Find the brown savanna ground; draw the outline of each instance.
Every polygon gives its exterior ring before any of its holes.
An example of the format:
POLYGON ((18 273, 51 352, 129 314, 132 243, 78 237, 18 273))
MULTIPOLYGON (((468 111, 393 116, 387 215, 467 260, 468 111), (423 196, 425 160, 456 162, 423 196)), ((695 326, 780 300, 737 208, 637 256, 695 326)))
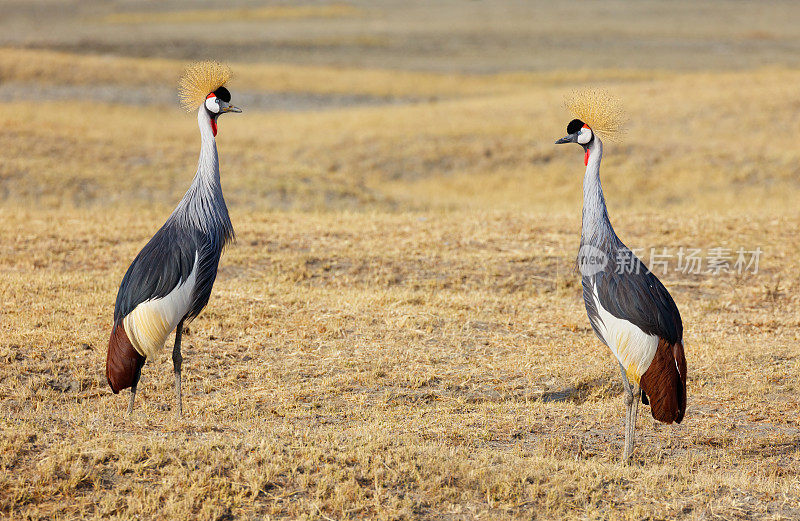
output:
POLYGON ((691 3, 609 2, 547 8, 545 3, 442 2, 437 4, 353 2, 296 6, 238 3, 222 16, 213 3, 156 3, 6 2, 0 53, 0 89, 3 93, 0 180, 0 515, 12 519, 437 519, 796 519, 800 517, 800 241, 800 145, 800 72, 796 60, 799 7, 792 4, 691 3), (642 406, 633 463, 620 464, 623 407, 617 363, 588 327, 574 265, 580 226, 582 155, 577 147, 555 147, 570 117, 561 106, 564 93, 587 84, 605 86, 621 99, 632 119, 622 143, 607 143, 602 175, 612 221, 628 246, 676 253, 682 248, 763 250, 757 274, 682 274, 674 257, 663 279, 682 311, 689 368, 689 408, 682 426, 659 425, 642 406), (230 88, 246 113, 222 118, 218 138, 223 186, 239 240, 225 252, 211 303, 184 335, 184 420, 174 420, 170 348, 145 366, 135 413, 126 417, 127 394, 111 395, 103 371, 117 285, 133 257, 166 217, 191 181, 199 145, 195 119, 178 110, 173 87, 186 58, 229 58, 237 76, 230 88))

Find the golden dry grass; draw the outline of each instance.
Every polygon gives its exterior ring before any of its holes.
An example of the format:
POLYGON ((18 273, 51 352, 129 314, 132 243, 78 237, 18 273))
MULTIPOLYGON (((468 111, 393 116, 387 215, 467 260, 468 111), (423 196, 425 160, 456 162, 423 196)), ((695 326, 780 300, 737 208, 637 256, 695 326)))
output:
MULTIPOLYGON (((369 95, 387 97, 451 98, 475 95, 517 92, 531 86, 553 85, 560 86, 589 81, 617 81, 650 79, 664 75, 658 71, 594 70, 558 71, 535 73, 507 73, 488 76, 453 73, 442 73, 305 65, 258 63, 254 64, 232 64, 235 69, 235 87, 247 90, 278 92, 302 92, 369 95)), ((176 85, 185 63, 173 60, 151 59, 145 60, 127 57, 83 55, 53 51, 31 50, 0 47, 0 77, 5 81, 23 81, 64 85, 176 85)))
POLYGON ((222 9, 184 10, 165 12, 149 11, 116 13, 107 15, 101 18, 102 22, 114 24, 169 24, 200 23, 222 23, 240 21, 247 21, 251 22, 288 19, 346 17, 358 15, 359 10, 350 5, 342 4, 329 4, 325 5, 283 5, 255 8, 228 8, 222 9))
MULTIPOLYGON (((116 289, 129 262, 167 215, 190 181, 198 148, 195 120, 175 107, 103 104, 91 100, 18 102, 2 116, 0 179, 0 513, 10 518, 313 519, 794 519, 800 515, 799 285, 798 197, 798 71, 778 68, 718 73, 604 72, 598 82, 618 96, 632 119, 624 142, 607 146, 602 175, 612 218, 621 237, 632 247, 762 247, 761 271, 744 277, 671 274, 662 277, 684 315, 690 376, 688 413, 682 426, 660 426, 643 406, 633 465, 620 465, 622 393, 615 362, 588 327, 573 266, 579 231, 582 164, 580 150, 554 147, 570 117, 562 107, 563 94, 586 83, 586 71, 479 76, 233 64, 236 88, 257 91, 352 92, 418 98, 418 103, 296 112, 247 111, 219 122, 222 181, 239 240, 226 251, 211 303, 184 335, 185 420, 173 419, 172 370, 168 354, 147 362, 133 418, 124 416, 126 397, 111 395, 102 372, 116 289)), ((0 69, 5 79, 54 84, 174 85, 181 62, 91 57, 8 49, 0 51, 0 69)))

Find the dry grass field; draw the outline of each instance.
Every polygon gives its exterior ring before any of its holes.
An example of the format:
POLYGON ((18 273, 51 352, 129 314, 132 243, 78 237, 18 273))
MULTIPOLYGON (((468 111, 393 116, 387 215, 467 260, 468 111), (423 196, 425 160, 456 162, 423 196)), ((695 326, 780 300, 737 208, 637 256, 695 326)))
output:
POLYGON ((223 14, 212 2, 35 2, 5 2, 0 60, 0 88, 3 92, 0 173, 0 516, 11 519, 521 519, 800 519, 800 209, 800 69, 796 68, 800 7, 788 2, 759 7, 719 1, 699 3, 609 2, 547 8, 545 3, 417 2, 272 4, 242 1, 223 14), (635 248, 763 250, 757 273, 682 273, 673 258, 663 279, 683 314, 689 372, 689 410, 680 426, 659 425, 642 406, 632 464, 621 464, 623 393, 613 354, 595 338, 585 315, 574 261, 579 241, 583 167, 580 149, 554 146, 570 118, 561 104, 565 93, 585 85, 604 86, 621 99, 631 119, 623 141, 606 145, 602 176, 612 220, 622 240, 635 248), (178 109, 173 87, 187 59, 211 56, 229 59, 236 75, 230 91, 246 112, 221 119, 218 139, 223 187, 238 239, 224 254, 211 303, 184 333, 184 420, 175 420, 170 349, 146 364, 133 416, 126 416, 127 393, 112 395, 103 368, 116 291, 129 262, 168 215, 191 181, 200 145, 195 119, 178 109))

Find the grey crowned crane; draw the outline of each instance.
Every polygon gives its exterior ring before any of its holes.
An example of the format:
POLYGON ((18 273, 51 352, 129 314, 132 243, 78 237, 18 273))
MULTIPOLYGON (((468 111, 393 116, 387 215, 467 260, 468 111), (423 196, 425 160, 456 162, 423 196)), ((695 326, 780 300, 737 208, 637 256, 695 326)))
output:
POLYGON ((181 337, 183 324, 195 318, 208 303, 223 248, 235 236, 221 189, 218 157, 215 139, 220 114, 242 111, 230 103, 231 94, 224 86, 231 76, 230 68, 215 62, 200 62, 189 67, 179 82, 179 91, 182 104, 188 110, 196 110, 201 139, 201 146, 197 170, 192 183, 183 198, 164 224, 138 254, 124 276, 116 298, 113 326, 107 355, 106 376, 114 394, 130 386, 131 392, 128 413, 132 412, 141 370, 147 359, 160 351, 170 333, 176 331, 172 357, 173 361, 178 418, 182 416, 181 375, 181 337))
POLYGON ((615 101, 602 91, 588 90, 574 94, 568 104, 574 118, 567 126, 567 135, 555 143, 578 143, 584 150, 585 174, 583 184, 584 193, 581 241, 578 262, 581 271, 584 302, 591 325, 596 334, 612 351, 619 362, 625 393, 626 408, 624 460, 628 462, 633 450, 638 400, 650 405, 652 415, 656 420, 669 424, 682 421, 686 408, 686 386, 687 368, 683 345, 683 328, 680 314, 671 296, 659 280, 618 238, 610 222, 600 182, 599 171, 603 148, 598 132, 612 137, 621 130, 621 113, 615 101))

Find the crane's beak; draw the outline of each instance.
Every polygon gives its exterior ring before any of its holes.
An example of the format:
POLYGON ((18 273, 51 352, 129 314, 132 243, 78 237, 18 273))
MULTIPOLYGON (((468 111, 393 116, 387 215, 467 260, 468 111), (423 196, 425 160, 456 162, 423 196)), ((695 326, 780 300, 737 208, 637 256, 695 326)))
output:
POLYGON ((220 111, 222 113, 226 113, 230 112, 237 113, 241 113, 242 111, 241 109, 233 105, 227 105, 226 107, 222 107, 220 111))
POLYGON ((578 142, 578 134, 580 133, 575 133, 568 135, 556 141, 555 144, 576 143, 578 142))

